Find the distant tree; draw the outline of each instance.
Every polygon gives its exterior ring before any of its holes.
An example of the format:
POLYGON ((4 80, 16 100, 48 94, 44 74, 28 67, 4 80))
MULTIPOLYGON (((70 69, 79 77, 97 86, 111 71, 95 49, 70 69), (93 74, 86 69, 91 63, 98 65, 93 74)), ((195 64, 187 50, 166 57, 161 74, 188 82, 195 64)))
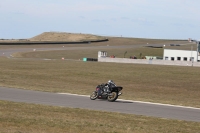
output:
POLYGON ((124 56, 125 59, 125 55, 127 54, 127 51, 125 51, 124 56))
POLYGON ((142 56, 142 53, 140 53, 140 60, 142 56))

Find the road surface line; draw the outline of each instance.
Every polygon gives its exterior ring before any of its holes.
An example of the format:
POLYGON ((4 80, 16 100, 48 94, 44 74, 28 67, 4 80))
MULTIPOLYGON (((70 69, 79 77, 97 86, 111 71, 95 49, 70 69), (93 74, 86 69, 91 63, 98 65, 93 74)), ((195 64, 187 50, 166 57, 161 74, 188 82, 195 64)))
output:
MULTIPOLYGON (((167 106, 176 107, 189 109, 193 109, 200 110, 200 108, 193 107, 187 106, 175 105, 167 104, 157 103, 149 102, 139 101, 127 100, 123 99, 119 99, 117 100, 130 102, 141 103, 147 104, 158 105, 167 106)), ((58 94, 67 95, 80 96, 85 97, 89 97, 89 95, 81 95, 77 94, 65 93, 56 93, 58 94)))

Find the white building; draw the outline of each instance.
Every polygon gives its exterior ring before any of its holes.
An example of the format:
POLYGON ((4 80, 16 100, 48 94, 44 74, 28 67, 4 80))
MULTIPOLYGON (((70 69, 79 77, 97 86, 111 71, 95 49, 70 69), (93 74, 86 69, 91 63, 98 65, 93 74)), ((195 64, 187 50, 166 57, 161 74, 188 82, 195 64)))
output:
POLYGON ((103 57, 107 57, 107 52, 105 51, 98 51, 98 58, 103 57))
MULTIPOLYGON (((192 59, 194 59, 193 61, 196 62, 197 60, 197 51, 180 50, 168 49, 164 49, 164 55, 163 60, 164 60, 179 61, 177 60, 182 61, 192 61, 192 59)), ((200 60, 200 56, 198 56, 198 60, 200 60)))

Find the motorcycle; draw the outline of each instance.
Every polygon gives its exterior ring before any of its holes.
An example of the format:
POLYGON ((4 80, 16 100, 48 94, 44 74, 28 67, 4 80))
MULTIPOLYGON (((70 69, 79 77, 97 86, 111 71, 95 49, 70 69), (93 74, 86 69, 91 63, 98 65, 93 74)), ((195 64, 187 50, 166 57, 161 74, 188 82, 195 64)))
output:
POLYGON ((106 99, 110 102, 115 102, 113 101, 117 100, 118 96, 122 95, 121 89, 122 91, 123 87, 119 86, 118 86, 111 80, 112 81, 105 84, 103 83, 99 85, 97 85, 96 90, 92 92, 91 96, 90 94, 90 98, 91 100, 100 99, 106 99))

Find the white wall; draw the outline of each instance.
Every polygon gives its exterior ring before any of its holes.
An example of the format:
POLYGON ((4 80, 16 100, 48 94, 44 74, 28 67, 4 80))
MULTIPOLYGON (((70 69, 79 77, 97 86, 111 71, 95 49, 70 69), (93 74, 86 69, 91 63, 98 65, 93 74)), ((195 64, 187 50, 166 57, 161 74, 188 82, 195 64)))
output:
MULTIPOLYGON (((189 60, 190 62, 190 58, 192 57, 194 58, 194 62, 197 62, 197 51, 180 50, 166 49, 164 49, 163 61, 164 60, 172 60, 172 57, 174 57, 174 61, 178 60, 178 57, 180 57, 180 61, 184 61, 184 57, 186 57, 188 62, 189 60)), ((198 56, 198 60, 200 60, 200 56, 198 56)))
POLYGON ((191 66, 200 67, 200 62, 183 61, 175 61, 167 60, 169 61, 163 60, 156 60, 152 59, 154 60, 141 59, 137 59, 121 58, 113 58, 107 57, 105 58, 98 58, 98 62, 105 62, 120 63, 127 63, 142 64, 160 65, 169 65, 184 66, 191 66))

